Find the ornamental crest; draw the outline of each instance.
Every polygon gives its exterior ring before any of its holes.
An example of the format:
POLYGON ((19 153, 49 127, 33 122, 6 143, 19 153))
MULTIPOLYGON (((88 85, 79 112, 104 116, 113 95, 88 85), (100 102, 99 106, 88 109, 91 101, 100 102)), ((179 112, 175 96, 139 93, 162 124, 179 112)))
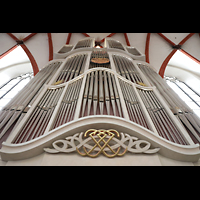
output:
POLYGON ((127 151, 133 153, 143 153, 150 154, 158 152, 160 148, 149 149, 151 145, 148 141, 142 140, 138 140, 138 138, 128 135, 130 134, 119 133, 115 130, 112 129, 108 130, 99 129, 101 130, 92 129, 88 129, 84 134, 83 132, 75 134, 74 136, 70 136, 63 140, 58 140, 52 143, 54 149, 48 148, 44 148, 44 151, 51 153, 60 153, 58 152, 68 153, 76 151, 82 156, 88 156, 94 158, 102 153, 107 157, 112 158, 116 156, 123 156, 127 151))

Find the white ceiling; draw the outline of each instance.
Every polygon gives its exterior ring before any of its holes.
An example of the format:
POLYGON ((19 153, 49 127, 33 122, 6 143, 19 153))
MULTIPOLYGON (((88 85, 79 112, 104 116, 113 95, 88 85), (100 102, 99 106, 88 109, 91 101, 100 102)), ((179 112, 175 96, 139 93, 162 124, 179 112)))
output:
MULTIPOLYGON (((34 35, 31 35, 31 33, 12 33, 12 36, 6 33, 0 33, 0 55, 4 55, 4 53, 17 44, 16 40, 22 40, 27 37, 31 36, 27 41, 26 39, 24 43, 30 52, 38 67, 40 69, 49 62, 49 43, 50 39, 47 33, 38 33, 34 35)), ((157 33, 150 33, 149 52, 149 60, 151 65, 155 68, 158 73, 163 63, 168 56, 173 50, 172 45, 157 33)), ((174 55, 169 63, 169 65, 192 71, 198 75, 200 72, 200 65, 193 61, 188 57, 184 55, 184 57, 178 50, 174 55)), ((4 68, 8 66, 12 66, 18 63, 23 63, 29 61, 28 57, 23 54, 24 50, 17 48, 6 56, 0 59, 0 69, 4 68), (12 59, 8 57, 13 55, 12 59), (7 63, 5 64, 4 60, 7 60, 7 63)), ((194 33, 181 47, 181 48, 200 61, 200 37, 199 33, 194 33)), ((145 54, 146 45, 147 37, 148 33, 126 33, 131 46, 136 47, 141 53, 145 54)), ((66 44, 69 33, 50 33, 53 47, 53 52, 57 52, 62 46, 66 44)), ((181 41, 189 35, 189 33, 163 33, 163 35, 177 45, 181 41)), ((77 41, 86 37, 83 33, 72 33, 69 44, 76 44, 77 41)), ((88 36, 94 37, 98 40, 101 40, 112 33, 87 33, 88 36)), ((127 45, 124 33, 117 33, 112 36, 113 39, 117 39, 125 45, 127 45)))
POLYGON ((173 56, 170 61, 169 60, 168 66, 172 66, 183 69, 187 71, 189 71, 196 74, 200 76, 200 65, 198 63, 191 59, 187 56, 181 52, 179 51, 177 51, 173 56))
POLYGON ((11 52, 6 56, 1 59, 0 60, 0 70, 7 68, 11 66, 29 62, 30 64, 30 61, 28 57, 24 51, 19 45, 16 49, 11 52))

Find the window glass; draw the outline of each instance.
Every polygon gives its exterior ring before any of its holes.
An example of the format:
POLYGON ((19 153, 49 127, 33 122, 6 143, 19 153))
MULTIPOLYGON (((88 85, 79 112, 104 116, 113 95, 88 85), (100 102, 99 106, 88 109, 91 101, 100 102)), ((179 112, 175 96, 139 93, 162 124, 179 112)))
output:
POLYGON ((21 89, 25 87, 25 85, 33 78, 33 74, 31 71, 30 73, 24 74, 20 76, 16 77, 9 81, 5 83, 1 84, 0 89, 0 110, 18 93, 21 89))
POLYGON ((190 87, 188 87, 186 83, 183 82, 178 80, 178 79, 174 77, 175 78, 169 77, 165 77, 165 79, 167 83, 179 96, 194 112, 196 115, 200 117, 200 95, 199 95, 193 91, 190 87))

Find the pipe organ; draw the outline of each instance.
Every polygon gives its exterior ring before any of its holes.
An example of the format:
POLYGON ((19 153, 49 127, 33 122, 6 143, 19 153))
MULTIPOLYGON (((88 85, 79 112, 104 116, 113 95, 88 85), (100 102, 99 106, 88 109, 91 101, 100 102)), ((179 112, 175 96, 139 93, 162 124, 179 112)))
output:
MULTIPOLYGON (((178 96, 174 93, 160 76, 155 71, 152 66, 144 61, 144 56, 136 48, 130 47, 126 47, 118 41, 108 38, 105 39, 104 48, 94 48, 95 42, 94 38, 87 38, 79 41, 76 45, 64 45, 58 53, 54 53, 54 60, 49 62, 24 88, 14 99, 9 102, 0 113, 0 134, 1 142, 5 141, 2 145, 1 154, 4 159, 15 159, 10 155, 15 151, 11 148, 19 148, 19 145, 25 149, 30 145, 40 148, 40 153, 45 143, 44 138, 49 138, 53 137, 58 138, 68 134, 68 128, 76 124, 75 130, 79 130, 79 126, 84 128, 84 120, 90 120, 90 128, 108 126, 110 120, 121 120, 122 124, 127 124, 133 132, 150 141, 161 148, 168 149, 173 148, 164 146, 169 145, 182 148, 189 147, 196 149, 200 142, 200 123, 198 118, 178 96), (96 123, 99 118, 102 120, 97 126, 96 123)), ((125 125, 115 123, 109 126, 110 130, 116 127, 128 130, 125 125)), ((46 139, 46 144, 53 140, 46 139)), ((194 155, 200 156, 200 151, 194 155)), ((25 152, 29 150, 20 150, 25 152)))

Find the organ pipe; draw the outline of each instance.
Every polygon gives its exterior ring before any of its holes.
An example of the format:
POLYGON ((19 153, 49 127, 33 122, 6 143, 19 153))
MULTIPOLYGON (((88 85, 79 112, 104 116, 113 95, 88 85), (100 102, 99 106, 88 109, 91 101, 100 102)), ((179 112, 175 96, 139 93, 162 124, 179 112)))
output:
POLYGON ((97 49, 93 47, 95 43, 93 38, 88 38, 78 42, 71 50, 66 53, 60 52, 64 59, 52 61, 37 74, 24 88, 15 98, 8 103, 0 113, 0 138, 4 137, 12 125, 11 142, 14 146, 14 144, 24 143, 36 139, 57 129, 74 121, 88 117, 105 116, 112 116, 117 117, 136 125, 171 142, 182 145, 190 145, 192 141, 200 143, 200 124, 198 118, 188 107, 169 87, 165 82, 153 69, 149 64, 134 59, 142 55, 135 53, 134 58, 119 41, 109 39, 104 43, 108 46, 101 49, 97 49))

